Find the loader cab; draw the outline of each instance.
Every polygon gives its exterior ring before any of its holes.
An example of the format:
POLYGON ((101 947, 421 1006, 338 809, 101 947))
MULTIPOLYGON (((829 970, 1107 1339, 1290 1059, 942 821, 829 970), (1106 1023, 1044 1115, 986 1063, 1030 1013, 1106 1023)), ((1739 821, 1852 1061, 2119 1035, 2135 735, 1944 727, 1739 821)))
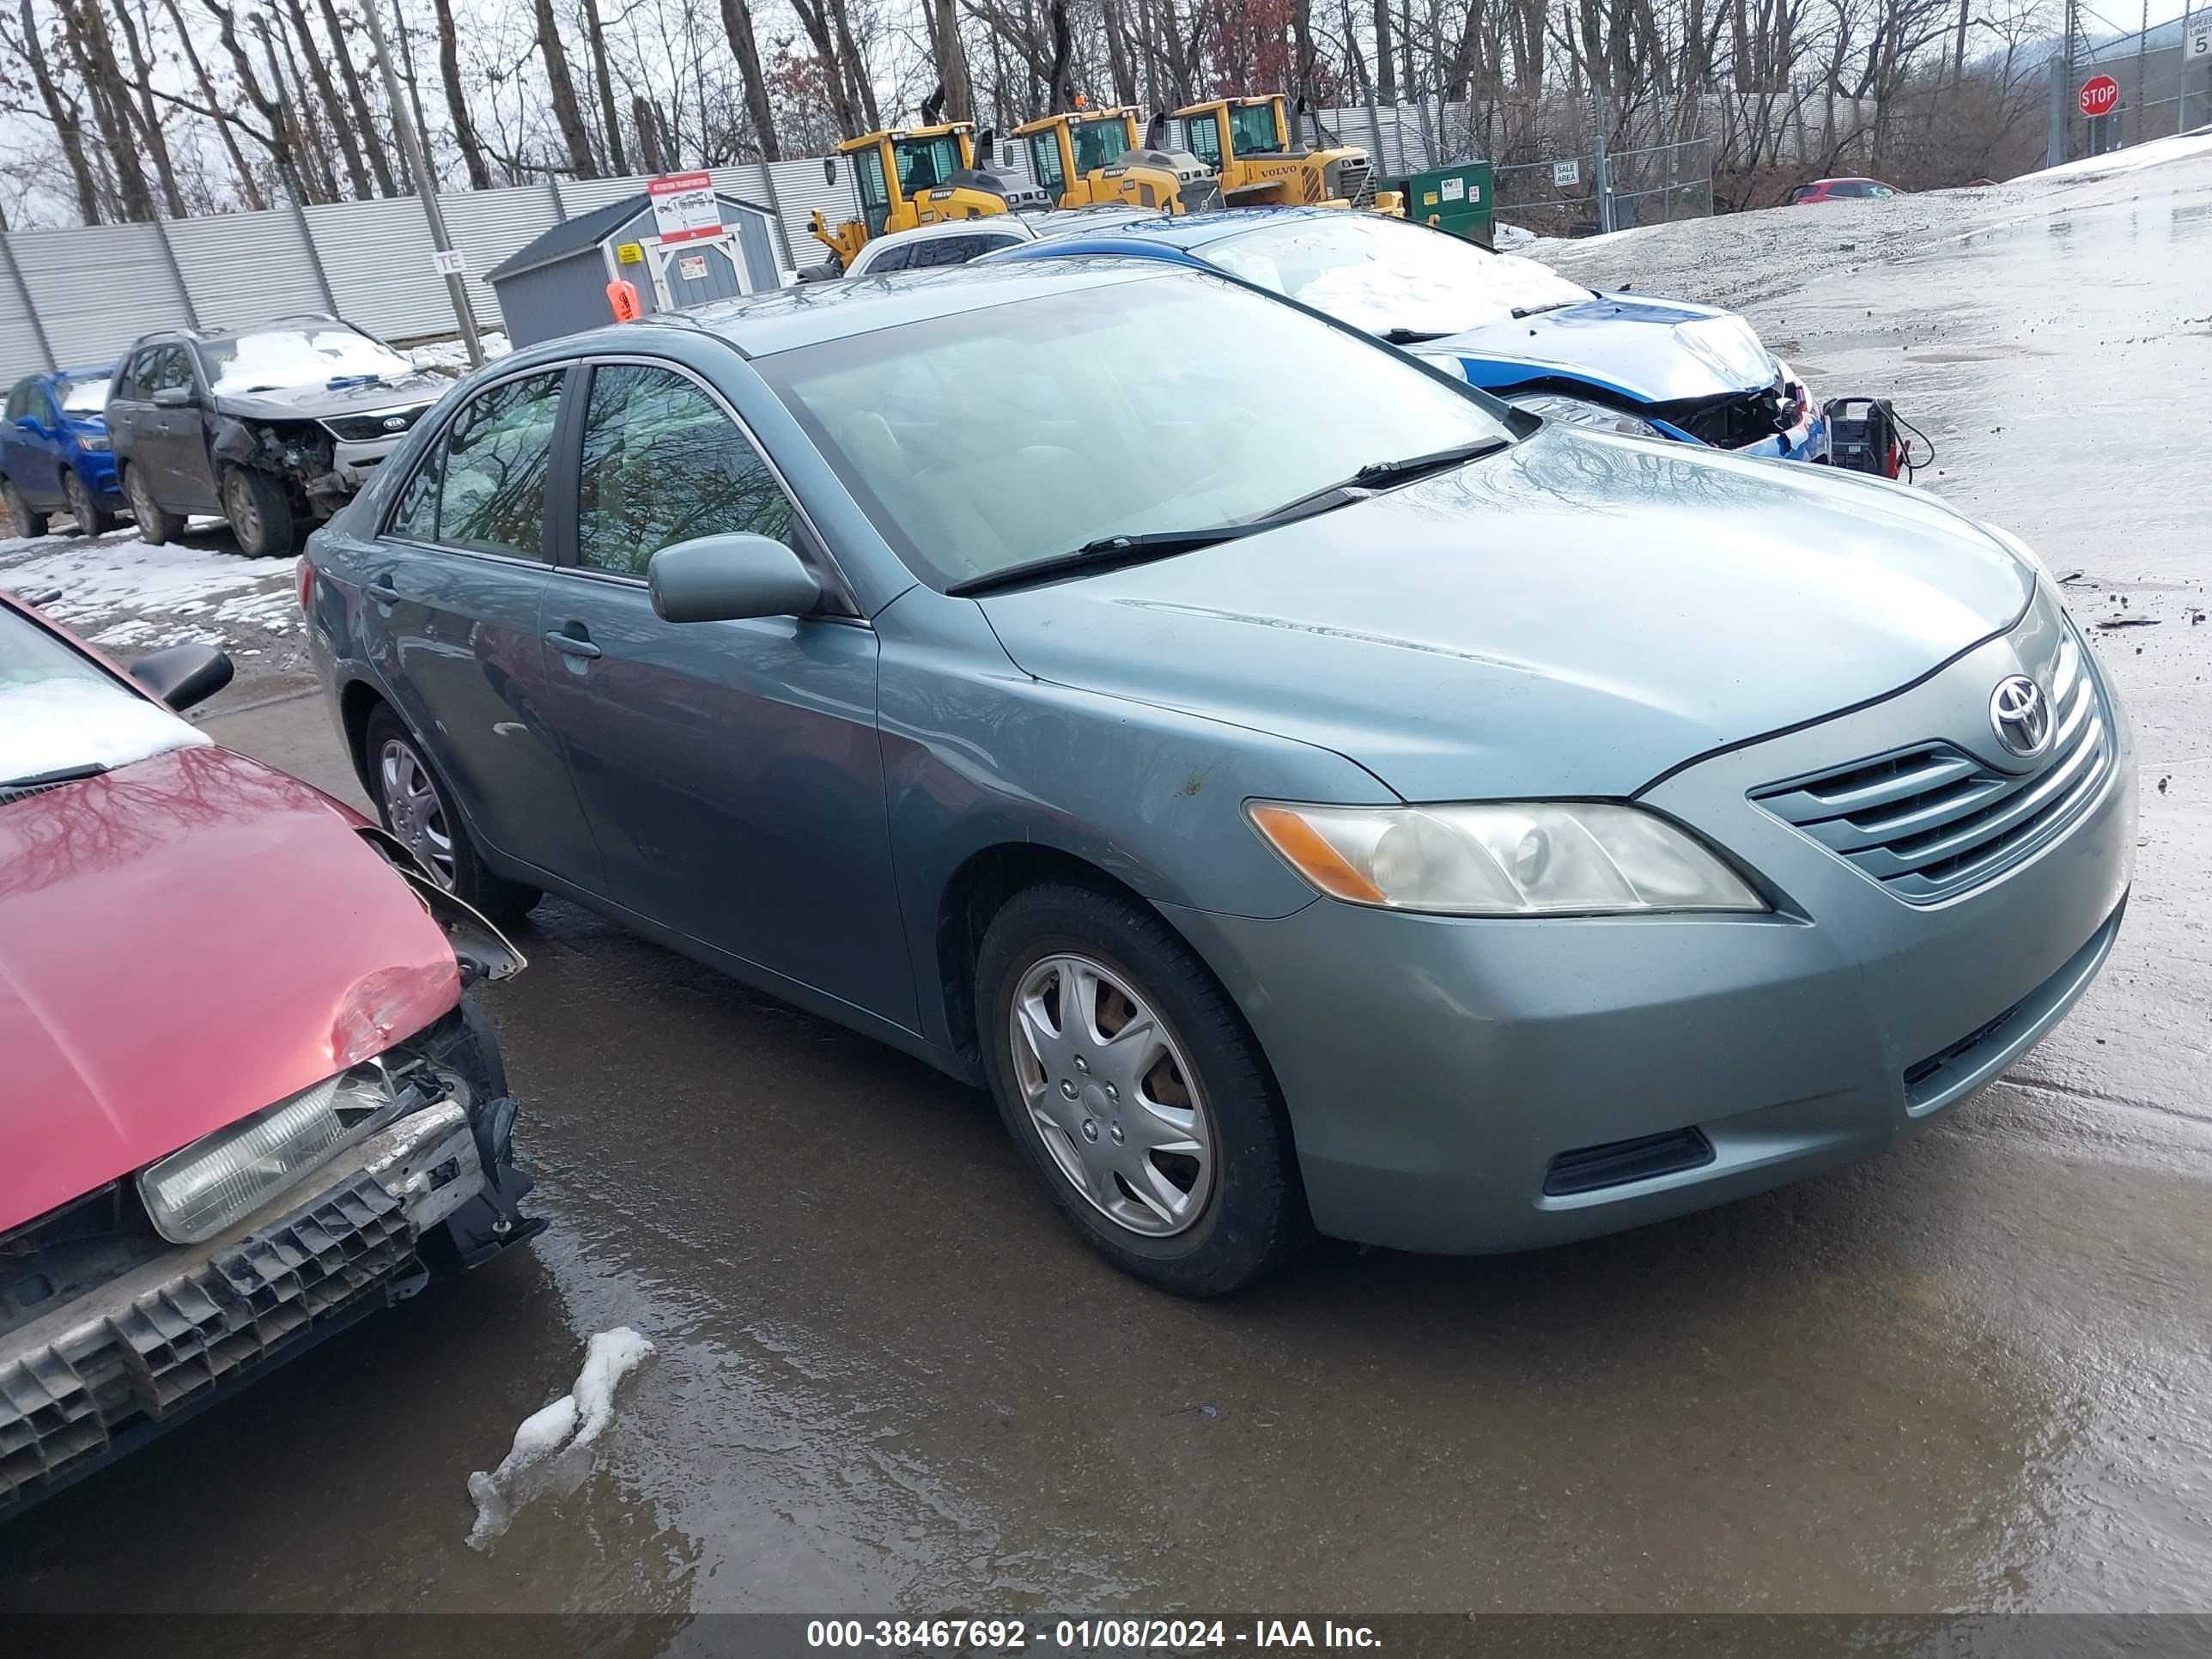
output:
POLYGON ((1137 146, 1136 113, 1132 107, 1052 115, 1016 129, 1016 136, 1026 140, 1032 172, 1037 182, 1060 205, 1072 205, 1066 197, 1089 175, 1109 165, 1137 146))
POLYGON ((935 128, 872 133, 838 146, 849 157, 869 237, 907 226, 902 222, 907 204, 923 191, 949 185, 956 174, 973 167, 973 128, 963 123, 935 128))
POLYGON ((1185 147, 1212 168, 1255 156, 1289 155, 1292 149, 1283 100, 1279 95, 1245 99, 1220 100, 1177 111, 1175 117, 1181 124, 1185 147))

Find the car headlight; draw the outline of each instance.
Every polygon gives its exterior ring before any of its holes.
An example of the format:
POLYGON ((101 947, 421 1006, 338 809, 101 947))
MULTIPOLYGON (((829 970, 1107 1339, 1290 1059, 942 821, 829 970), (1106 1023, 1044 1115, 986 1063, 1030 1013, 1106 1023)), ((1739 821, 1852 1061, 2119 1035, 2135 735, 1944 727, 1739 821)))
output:
POLYGON ((1517 916, 1680 911, 1765 911, 1771 908, 1711 851, 1673 823, 1638 807, 1607 803, 1522 802, 1391 806, 1338 806, 1253 802, 1247 810, 1259 832, 1308 882, 1329 896, 1364 905, 1440 915, 1517 916))
POLYGON ((2047 563, 2018 536, 2000 526, 1986 521, 1980 521, 1980 526, 1990 534, 2032 570, 2056 586, 2057 580, 2047 563))
POLYGON ((172 1243, 193 1243, 215 1237, 313 1170, 348 1142, 376 1126, 399 1098, 381 1069, 370 1063, 325 1080, 207 1136, 150 1165, 138 1177, 138 1188, 156 1231, 172 1243))
POLYGON ((80 434, 76 441, 81 449, 88 452, 107 452, 110 448, 110 440, 104 434, 80 434))
POLYGON ((1507 395, 1505 401, 1546 419, 1586 428, 1657 439, 1664 435, 1651 422, 1609 405, 1559 393, 1540 392, 1519 396, 1507 395))

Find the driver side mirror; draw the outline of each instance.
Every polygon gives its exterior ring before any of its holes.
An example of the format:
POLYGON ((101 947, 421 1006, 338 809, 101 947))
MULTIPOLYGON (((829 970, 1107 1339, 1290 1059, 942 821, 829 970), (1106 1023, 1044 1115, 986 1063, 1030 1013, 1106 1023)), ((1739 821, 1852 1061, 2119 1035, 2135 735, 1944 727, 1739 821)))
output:
POLYGON ((182 644, 150 653, 134 663, 128 671, 131 678, 173 710, 181 711, 201 702, 228 685, 234 675, 234 664, 225 653, 206 644, 182 644))
POLYGON ((837 162, 835 155, 823 157, 825 182, 832 185, 836 185, 837 175, 837 162))
POLYGON ((32 435, 44 436, 44 428, 42 424, 35 416, 25 416, 17 418, 14 423, 16 428, 32 435))
POLYGON ((152 402, 155 407, 166 409, 177 409, 194 406, 198 401, 197 392, 191 387, 166 386, 155 390, 152 396, 152 402))
POLYGON ((680 623, 807 615, 817 610, 822 597, 820 584, 789 546, 750 532, 702 537, 665 548, 653 555, 647 571, 648 589, 655 611, 664 621, 680 623))

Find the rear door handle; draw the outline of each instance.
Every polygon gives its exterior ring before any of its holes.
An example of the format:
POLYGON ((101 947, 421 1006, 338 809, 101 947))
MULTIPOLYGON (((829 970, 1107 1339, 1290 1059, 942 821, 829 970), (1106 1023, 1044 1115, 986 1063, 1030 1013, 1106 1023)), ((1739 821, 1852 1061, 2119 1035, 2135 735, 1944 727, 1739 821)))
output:
POLYGON ((398 603, 400 597, 396 583, 389 572, 380 572, 368 583, 368 589, 370 598, 381 606, 388 607, 398 603))
MULTIPOLYGON (((564 630, 548 631, 543 637, 557 649, 570 656, 587 659, 597 659, 603 656, 603 651, 585 635, 580 632, 574 633, 564 630)), ((580 629, 581 623, 570 626, 580 629)))

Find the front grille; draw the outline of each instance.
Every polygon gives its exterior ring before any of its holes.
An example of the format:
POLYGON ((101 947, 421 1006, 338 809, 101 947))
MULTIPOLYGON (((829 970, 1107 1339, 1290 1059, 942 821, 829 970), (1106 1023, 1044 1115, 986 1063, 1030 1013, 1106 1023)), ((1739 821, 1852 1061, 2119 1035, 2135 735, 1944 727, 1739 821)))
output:
POLYGON ((1771 385, 1747 392, 1654 405, 1649 410, 1711 446, 1730 450, 1742 448, 1789 430, 1795 422, 1799 410, 1779 374, 1771 385))
POLYGON ((1706 1136, 1695 1127, 1578 1149, 1555 1156, 1547 1167, 1541 1190, 1548 1196, 1572 1195, 1701 1167, 1715 1160, 1716 1152, 1706 1136))
POLYGON ((334 416, 325 419, 322 423, 335 437, 346 441, 375 441, 394 438, 409 429, 432 405, 425 404, 415 408, 382 410, 369 414, 334 416))
POLYGON ((1929 742, 1753 792, 1758 805, 1806 833, 1911 903, 1930 903, 1973 886, 2026 858, 2061 834, 2096 793, 2113 765, 2114 741, 2101 693, 2071 626, 2064 629, 2048 690, 2058 725, 2038 769, 2024 775, 1999 773, 1949 743, 1929 742))
POLYGON ((386 1301, 386 1289, 416 1263, 414 1236, 397 1198, 365 1171, 274 1224, 101 1318, 0 1366, 0 1517, 19 1503, 67 1481, 150 1424, 194 1408, 282 1352, 304 1346, 319 1331, 386 1301))

